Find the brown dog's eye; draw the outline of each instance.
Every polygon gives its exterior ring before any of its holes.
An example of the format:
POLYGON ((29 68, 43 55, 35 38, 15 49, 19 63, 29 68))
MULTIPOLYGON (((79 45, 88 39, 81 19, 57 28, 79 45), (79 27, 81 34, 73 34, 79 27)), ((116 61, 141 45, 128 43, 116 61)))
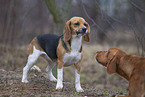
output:
POLYGON ((85 24, 84 22, 84 26, 87 26, 86 22, 85 24))
POLYGON ((78 21, 77 23, 74 23, 74 25, 79 26, 80 25, 78 21))

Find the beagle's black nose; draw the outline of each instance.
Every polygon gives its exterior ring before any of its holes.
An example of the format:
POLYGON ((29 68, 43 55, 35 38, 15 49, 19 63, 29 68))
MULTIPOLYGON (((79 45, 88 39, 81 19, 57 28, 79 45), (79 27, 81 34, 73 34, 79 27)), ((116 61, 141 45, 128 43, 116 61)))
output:
POLYGON ((82 28, 82 31, 85 33, 87 29, 86 28, 82 28))

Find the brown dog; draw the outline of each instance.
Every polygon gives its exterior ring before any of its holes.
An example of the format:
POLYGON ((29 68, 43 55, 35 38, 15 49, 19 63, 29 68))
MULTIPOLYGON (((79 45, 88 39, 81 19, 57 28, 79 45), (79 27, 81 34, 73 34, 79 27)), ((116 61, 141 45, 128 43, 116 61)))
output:
POLYGON ((119 49, 115 48, 111 48, 107 51, 98 51, 96 56, 96 60, 100 63, 106 67, 107 67, 107 71, 109 74, 116 73, 120 75, 129 81, 129 95, 127 96, 119 95, 115 97, 143 97, 145 94, 145 58, 143 57, 129 54, 119 49))

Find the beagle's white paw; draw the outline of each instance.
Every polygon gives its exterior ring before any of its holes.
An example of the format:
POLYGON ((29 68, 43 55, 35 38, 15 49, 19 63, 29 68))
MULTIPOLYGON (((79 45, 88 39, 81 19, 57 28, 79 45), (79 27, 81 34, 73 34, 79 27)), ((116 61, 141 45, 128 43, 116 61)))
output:
POLYGON ((24 83, 29 83, 29 81, 27 80, 23 80, 23 78, 21 82, 24 83))
POLYGON ((81 88, 76 88, 76 91, 79 92, 83 92, 85 91, 81 88))
POLYGON ((63 89, 63 85, 61 84, 57 84, 56 86, 56 90, 60 90, 63 89))
POLYGON ((51 77, 50 80, 50 81, 55 82, 57 82, 57 79, 55 77, 51 77))

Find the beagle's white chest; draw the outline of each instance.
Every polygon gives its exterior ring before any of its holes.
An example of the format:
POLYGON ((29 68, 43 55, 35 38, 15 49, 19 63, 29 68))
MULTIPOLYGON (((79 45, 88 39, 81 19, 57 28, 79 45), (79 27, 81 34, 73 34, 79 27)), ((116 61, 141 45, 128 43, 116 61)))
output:
POLYGON ((69 54, 70 53, 66 53, 64 56, 63 62, 64 60, 64 66, 68 66, 78 63, 81 58, 81 53, 77 52, 72 52, 69 54))
POLYGON ((82 37, 77 37, 74 35, 72 36, 71 47, 71 52, 69 53, 65 53, 63 60, 64 64, 64 66, 67 66, 72 65, 78 63, 81 58, 81 54, 83 53, 79 52, 79 51, 81 47, 82 43, 82 37))

